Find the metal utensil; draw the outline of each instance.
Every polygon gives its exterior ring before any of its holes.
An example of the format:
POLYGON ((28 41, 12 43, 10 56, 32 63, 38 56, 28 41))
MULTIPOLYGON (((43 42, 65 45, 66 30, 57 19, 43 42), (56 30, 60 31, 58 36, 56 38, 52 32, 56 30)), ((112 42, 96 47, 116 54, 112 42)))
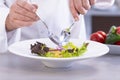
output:
POLYGON ((61 44, 65 42, 68 42, 70 38, 71 31, 73 27, 73 25, 76 23, 74 22, 70 25, 71 26, 63 30, 62 31, 60 36, 60 40, 61 44))
POLYGON ((63 30, 62 29, 61 35, 59 37, 54 34, 51 32, 50 31, 46 23, 42 20, 40 21, 44 24, 48 31, 48 36, 51 41, 57 45, 59 45, 57 46, 61 48, 63 44, 64 44, 69 41, 71 32, 72 29, 74 24, 76 23, 74 22, 70 25, 71 26, 67 28, 63 30))
POLYGON ((48 36, 51 41, 60 47, 62 46, 61 43, 61 42, 58 36, 57 36, 51 32, 50 31, 46 23, 41 19, 41 22, 44 24, 48 31, 48 36))

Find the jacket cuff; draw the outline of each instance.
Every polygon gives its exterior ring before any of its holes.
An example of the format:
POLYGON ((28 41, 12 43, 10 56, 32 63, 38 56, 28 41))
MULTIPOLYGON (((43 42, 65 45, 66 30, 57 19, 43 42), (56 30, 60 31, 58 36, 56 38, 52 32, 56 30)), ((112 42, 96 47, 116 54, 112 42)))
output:
POLYGON ((9 45, 15 42, 16 42, 20 41, 21 37, 21 28, 18 28, 18 29, 11 31, 7 32, 8 44, 9 45))
POLYGON ((6 51, 7 51, 8 46, 7 39, 6 29, 5 24, 6 18, 9 12, 9 9, 7 8, 0 8, 0 46, 2 46, 0 49, 0 53, 2 53, 6 51))

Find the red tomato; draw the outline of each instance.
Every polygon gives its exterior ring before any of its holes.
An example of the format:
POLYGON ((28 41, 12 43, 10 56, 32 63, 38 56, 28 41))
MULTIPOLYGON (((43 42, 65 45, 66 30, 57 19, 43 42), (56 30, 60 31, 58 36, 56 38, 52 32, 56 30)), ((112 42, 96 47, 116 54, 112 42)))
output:
POLYGON ((96 32, 96 33, 91 34, 90 39, 90 40, 95 41, 102 43, 106 42, 105 41, 105 38, 100 34, 96 32))
POLYGON ((106 39, 107 34, 103 31, 98 31, 96 32, 100 34, 106 39))
POLYGON ((113 44, 117 45, 120 45, 120 41, 118 41, 113 44))
POLYGON ((120 27, 119 25, 116 29, 116 33, 120 35, 120 27))

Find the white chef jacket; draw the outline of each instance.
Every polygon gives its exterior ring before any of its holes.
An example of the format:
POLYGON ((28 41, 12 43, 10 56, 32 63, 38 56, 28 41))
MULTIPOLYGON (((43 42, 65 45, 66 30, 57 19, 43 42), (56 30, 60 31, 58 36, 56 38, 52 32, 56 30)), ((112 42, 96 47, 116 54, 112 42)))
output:
MULTIPOLYGON (((22 28, 17 29, 9 32, 6 32, 5 25, 6 18, 9 13, 9 9, 11 5, 12 5, 15 0, 0 0, 0 53, 3 53, 7 51, 9 45, 17 41, 25 40, 27 39, 46 38, 48 34, 47 35, 47 30, 43 24, 42 24, 40 20, 36 22, 32 25, 28 27, 29 26, 26 26, 22 28)), ((40 17, 41 19, 45 21, 49 28, 49 30, 58 36, 60 35, 61 30, 66 28, 70 26, 72 24, 73 18, 69 9, 69 6, 68 1, 70 0, 29 0, 33 3, 35 3, 37 4, 39 8, 38 7, 37 13, 40 17)), ((79 16, 80 20, 74 25, 74 27, 71 33, 71 38, 78 38, 82 40, 84 40, 86 39, 86 35, 84 21, 83 15, 81 15, 79 16)))

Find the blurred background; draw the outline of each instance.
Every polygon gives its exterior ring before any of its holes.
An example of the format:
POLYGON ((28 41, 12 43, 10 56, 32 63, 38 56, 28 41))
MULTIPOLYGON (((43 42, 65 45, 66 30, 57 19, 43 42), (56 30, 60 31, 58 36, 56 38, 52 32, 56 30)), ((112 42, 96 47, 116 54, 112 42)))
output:
POLYGON ((92 9, 88 11, 88 12, 85 16, 85 20, 87 32, 88 37, 89 39, 90 34, 99 30, 102 30, 106 32, 107 33, 112 25, 119 26, 120 26, 120 0, 115 0, 114 5, 106 9, 101 9, 94 7, 92 7, 92 9))

